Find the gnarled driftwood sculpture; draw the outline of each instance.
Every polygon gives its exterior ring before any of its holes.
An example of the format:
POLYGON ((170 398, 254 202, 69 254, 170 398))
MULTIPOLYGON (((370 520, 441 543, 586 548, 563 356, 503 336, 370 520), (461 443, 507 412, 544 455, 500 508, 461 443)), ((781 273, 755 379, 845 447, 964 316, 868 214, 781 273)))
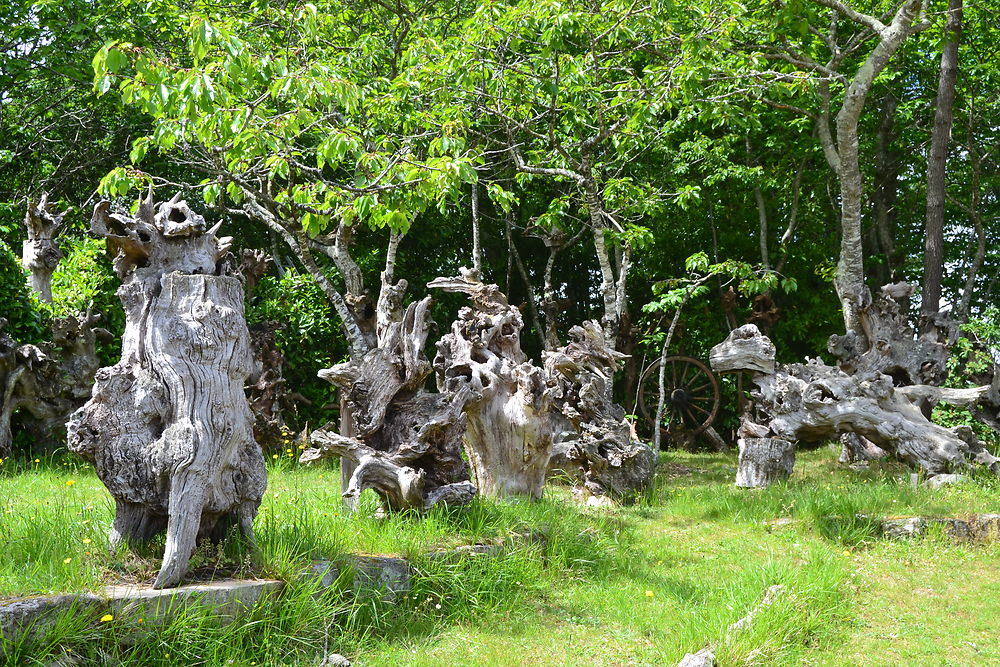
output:
POLYGON ((262 453, 251 433, 252 419, 243 386, 253 367, 243 309, 243 286, 237 278, 226 274, 233 264, 225 261, 231 238, 217 238, 213 229, 178 196, 154 207, 151 190, 135 217, 110 213, 107 201, 96 205, 91 230, 106 239, 122 284, 117 292, 127 313, 121 360, 114 366, 99 370, 91 399, 74 414, 69 426, 69 448, 92 462, 114 498, 116 507, 110 543, 144 543, 166 527, 166 550, 154 587, 173 587, 181 581, 193 550, 200 538, 220 539, 232 523, 252 540, 252 524, 267 482, 262 453))
POLYGON ((450 331, 438 342, 434 365, 438 390, 462 401, 468 425, 464 440, 474 482, 481 493, 491 496, 520 495, 541 498, 552 447, 551 394, 544 369, 530 363, 520 346, 520 333, 523 323, 519 311, 510 305, 496 285, 482 283, 476 271, 463 269, 459 277, 434 279, 427 286, 468 295, 473 306, 462 308, 450 331))
POLYGON ((52 302, 51 280, 52 275, 63 255, 57 244, 58 234, 62 231, 65 212, 58 214, 51 211, 47 199, 47 194, 43 194, 37 204, 29 203, 24 222, 28 238, 22 244, 22 265, 29 274, 29 285, 41 301, 52 302))
POLYGON ((43 446, 65 441, 65 425, 71 414, 89 398, 99 363, 96 351, 97 339, 110 339, 110 333, 95 325, 101 317, 89 309, 75 317, 56 318, 52 324, 53 341, 39 345, 19 345, 2 330, 7 322, 0 317, 0 459, 11 454, 12 425, 14 421, 29 433, 34 444, 43 446))
POLYGON ((905 305, 916 289, 913 285, 906 283, 884 285, 874 299, 866 289, 858 313, 867 341, 867 346, 854 332, 830 336, 827 349, 836 357, 841 368, 849 374, 877 372, 891 377, 895 386, 922 385, 940 385, 947 376, 947 361, 949 353, 944 332, 937 330, 918 336, 907 320, 905 305))
POLYGON ((754 410, 744 416, 739 432, 740 456, 736 484, 751 487, 766 486, 790 471, 794 444, 799 441, 821 442, 836 438, 843 433, 852 433, 864 438, 901 459, 935 474, 968 467, 972 462, 984 465, 1000 475, 1000 460, 985 450, 968 428, 948 429, 926 420, 916 401, 929 391, 938 399, 957 404, 963 400, 974 400, 990 388, 985 386, 975 390, 946 390, 936 387, 918 386, 895 388, 891 376, 875 372, 848 374, 841 369, 810 360, 805 364, 774 365, 774 345, 752 325, 746 325, 733 331, 726 340, 711 350, 711 364, 716 371, 752 370, 755 388, 751 393, 755 403, 754 410))
POLYGON ((477 490, 468 480, 468 469, 461 456, 461 441, 465 428, 461 398, 429 393, 422 388, 432 369, 423 351, 431 323, 429 297, 401 308, 402 297, 407 287, 406 280, 392 285, 384 282, 376 313, 378 344, 359 361, 352 360, 321 371, 320 376, 340 388, 353 419, 354 437, 339 434, 331 423, 311 434, 312 447, 301 454, 302 463, 339 455, 350 470, 343 493, 350 506, 366 488, 374 489, 388 510, 427 509, 438 503, 463 504, 471 500, 477 490))
POLYGON ((613 378, 620 360, 626 356, 608 347, 600 323, 588 321, 569 330, 571 343, 545 355, 545 366, 550 382, 555 387, 552 418, 556 420, 554 445, 549 467, 552 472, 564 472, 580 482, 589 493, 596 496, 607 495, 617 498, 628 498, 649 485, 654 473, 655 455, 651 448, 638 441, 622 407, 613 402, 612 396, 613 378))

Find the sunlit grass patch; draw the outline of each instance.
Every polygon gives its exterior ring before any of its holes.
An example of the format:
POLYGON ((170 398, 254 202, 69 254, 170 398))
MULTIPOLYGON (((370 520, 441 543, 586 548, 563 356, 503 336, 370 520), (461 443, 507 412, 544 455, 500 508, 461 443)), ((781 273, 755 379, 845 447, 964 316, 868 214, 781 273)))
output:
MULTIPOLYGON (((863 664, 884 645, 894 664, 973 664, 1000 656, 988 616, 1000 613, 1000 589, 991 573, 1000 567, 1000 545, 957 546, 934 528, 922 539, 897 544, 876 538, 875 516, 958 516, 1000 510, 1000 484, 979 475, 959 486, 933 491, 911 485, 909 469, 886 461, 859 472, 836 465, 836 453, 826 448, 799 454, 793 478, 765 490, 749 491, 734 488, 735 455, 669 453, 654 488, 633 506, 597 510, 574 503, 565 487, 550 486, 541 502, 477 500, 467 507, 377 517, 375 497, 367 492, 357 513, 348 512, 341 503, 337 466, 304 467, 283 459, 269 465, 270 485, 256 523, 257 551, 237 539, 200 549, 191 561, 197 575, 277 576, 290 582, 284 593, 233 626, 220 626, 209 612, 191 611, 163 628, 137 633, 137 619, 116 618, 86 626, 69 622, 47 645, 15 647, 11 664, 42 663, 66 652, 86 662, 122 664, 316 664, 325 651, 342 653, 367 665, 676 664, 684 654, 712 645, 722 665, 863 664), (348 593, 349 568, 342 569, 340 585, 321 592, 299 573, 313 559, 342 559, 348 552, 409 557, 415 573, 411 590, 390 599, 373 592, 348 593), (517 535, 502 556, 456 560, 430 558, 426 553, 478 542, 493 542, 517 535), (782 596, 758 613, 749 628, 734 633, 729 627, 756 607, 773 585, 783 586, 782 596)), ((159 564, 155 546, 145 553, 106 554, 106 534, 112 515, 110 499, 90 467, 57 461, 18 461, 0 475, 0 594, 95 587, 114 579, 151 580, 159 564)))

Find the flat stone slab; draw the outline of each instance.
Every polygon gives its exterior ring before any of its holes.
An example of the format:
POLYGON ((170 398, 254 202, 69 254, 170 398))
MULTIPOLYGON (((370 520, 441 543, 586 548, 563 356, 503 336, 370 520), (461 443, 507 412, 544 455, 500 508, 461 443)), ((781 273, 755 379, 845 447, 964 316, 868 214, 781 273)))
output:
POLYGON ((344 589, 356 593, 367 591, 381 594, 383 598, 388 601, 395 599, 397 595, 409 592, 411 585, 411 565, 407 559, 398 557, 369 555, 353 555, 340 561, 315 561, 303 575, 307 577, 317 577, 319 588, 330 588, 338 582, 345 583, 340 579, 345 571, 350 572, 350 578, 344 589))
POLYGON ((3 656, 3 644, 12 643, 31 638, 55 625, 63 617, 67 615, 91 617, 95 620, 107 610, 107 601, 98 596, 89 594, 67 594, 50 596, 31 596, 0 602, 0 656, 3 656))
POLYGON ((107 586, 103 592, 113 616, 143 618, 145 622, 164 622, 182 610, 194 607, 206 608, 223 623, 232 621, 248 611, 266 597, 280 593, 285 583, 277 580, 220 580, 202 584, 191 584, 169 589, 156 589, 131 585, 107 586))
MULTIPOLYGON (((98 622, 103 615, 109 614, 116 618, 141 619, 146 627, 165 624, 177 614, 187 609, 202 609, 222 624, 234 621, 257 605, 281 593, 286 583, 278 580, 226 580, 184 585, 169 590, 137 585, 114 585, 105 587, 99 595, 86 593, 18 598, 0 602, 0 658, 5 645, 33 638, 37 632, 42 634, 62 617, 69 615, 77 616, 81 627, 98 622)), ((336 561, 316 561, 301 575, 306 578, 315 578, 320 589, 340 585, 353 592, 371 591, 389 601, 410 591, 413 569, 409 560, 401 557, 373 555, 352 555, 336 561)), ((425 554, 429 559, 457 563, 463 559, 501 555, 511 541, 529 541, 530 535, 487 544, 470 545, 425 554)))
MULTIPOLYGON (((957 542, 989 542, 1000 541, 1000 514, 986 513, 967 517, 949 518, 925 517, 892 517, 882 518, 859 515, 855 517, 875 525, 881 537, 888 539, 910 539, 922 537, 931 532, 940 530, 946 536, 957 542)), ((825 519, 834 524, 847 521, 842 517, 832 516, 825 519)))

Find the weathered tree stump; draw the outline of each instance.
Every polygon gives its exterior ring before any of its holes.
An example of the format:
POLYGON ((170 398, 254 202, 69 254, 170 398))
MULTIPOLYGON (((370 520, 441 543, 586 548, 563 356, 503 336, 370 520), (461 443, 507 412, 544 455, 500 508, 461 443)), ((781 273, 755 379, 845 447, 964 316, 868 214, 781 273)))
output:
POLYGON ((461 456, 461 441, 466 425, 461 399, 427 392, 423 387, 432 370, 423 350, 431 325, 429 297, 411 304, 403 312, 399 306, 407 283, 401 280, 395 285, 384 284, 378 305, 377 326, 378 344, 359 361, 351 361, 320 371, 319 375, 344 391, 345 404, 353 418, 354 437, 339 434, 331 423, 311 434, 311 446, 299 458, 305 463, 333 456, 343 457, 350 471, 343 493, 350 507, 365 489, 375 490, 387 510, 428 509, 436 504, 464 504, 471 500, 477 490, 468 480, 468 469, 461 456))
POLYGON ((438 342, 434 365, 438 390, 461 400, 469 424, 463 441, 474 481, 481 493, 490 496, 525 496, 536 499, 542 496, 553 440, 551 411, 551 393, 544 369, 530 363, 520 346, 520 332, 523 324, 519 311, 510 305, 496 285, 481 283, 477 272, 463 269, 459 277, 434 279, 427 286, 468 295, 473 306, 462 308, 449 333, 438 342))
POLYGON ((553 472, 563 472, 580 482, 589 493, 598 496, 606 494, 619 499, 630 497, 648 486, 653 477, 656 457, 652 449, 637 440, 632 427, 625 418, 625 410, 612 400, 613 377, 619 362, 626 356, 608 347, 600 323, 588 321, 571 329, 569 335, 572 341, 566 346, 545 354, 545 369, 554 388, 553 412, 555 438, 549 468, 553 472))
POLYGON ((255 440, 265 449, 280 444, 286 431, 283 413, 288 394, 285 379, 283 375, 284 357, 276 345, 275 333, 285 325, 276 321, 265 321, 249 327, 250 345, 257 371, 250 378, 248 389, 248 399, 254 418, 253 432, 255 440))
POLYGON ((15 394, 20 378, 25 372, 24 362, 29 361, 31 357, 29 348, 18 345, 16 341, 4 331, 9 322, 4 318, 0 318, 0 459, 10 456, 12 439, 11 422, 14 412, 17 407, 15 394))
POLYGON ((243 287, 238 278, 226 274, 233 263, 224 261, 231 239, 215 237, 216 228, 205 231, 205 220, 177 197, 154 208, 151 190, 135 217, 109 213, 109 203, 101 202, 95 209, 91 230, 107 239, 122 286, 117 290, 127 315, 120 362, 99 371, 91 399, 73 415, 69 425, 69 448, 94 463, 98 474, 115 499, 116 511, 109 542, 142 544, 166 527, 166 550, 154 588, 174 587, 183 579, 192 550, 202 538, 221 539, 233 523, 252 540, 252 524, 267 482, 262 452, 251 434, 252 418, 243 387, 253 368, 243 310, 243 287))
POLYGON ((742 437, 775 438, 790 441, 822 442, 837 438, 844 433, 854 433, 902 460, 936 474, 969 467, 972 463, 981 464, 1000 475, 1000 460, 984 449, 969 428, 948 429, 931 422, 925 417, 917 403, 929 394, 950 402, 970 401, 988 391, 989 386, 971 390, 949 390, 923 385, 895 388, 891 376, 874 372, 849 375, 841 369, 810 360, 806 364, 774 365, 774 345, 751 324, 732 331, 728 339, 711 349, 711 360, 714 369, 721 372, 740 369, 753 370, 755 416, 745 415, 740 429, 742 437))
POLYGON ((56 214, 51 211, 47 199, 47 194, 43 194, 37 205, 29 203, 24 222, 28 237, 22 244, 22 265, 29 274, 29 286, 43 302, 52 302, 51 280, 52 275, 63 255, 57 244, 58 233, 62 230, 65 213, 56 214))
POLYGON ((787 479, 793 471, 795 456, 795 448, 792 442, 777 438, 739 438, 737 442, 739 450, 738 462, 736 474, 736 486, 746 488, 764 488, 779 480, 787 479))

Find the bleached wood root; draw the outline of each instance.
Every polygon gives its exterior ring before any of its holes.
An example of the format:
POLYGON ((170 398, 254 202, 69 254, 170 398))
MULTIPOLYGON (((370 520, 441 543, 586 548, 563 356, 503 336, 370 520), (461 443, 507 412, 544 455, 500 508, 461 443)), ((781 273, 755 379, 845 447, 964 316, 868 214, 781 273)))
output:
MULTIPOLYGON (((948 429, 928 421, 909 395, 917 389, 901 391, 895 388, 891 377, 878 373, 848 375, 841 369, 824 365, 814 360, 807 363, 777 366, 774 373, 755 372, 753 379, 755 388, 751 393, 756 405, 756 416, 748 415, 740 428, 745 437, 774 438, 788 441, 822 442, 837 438, 843 433, 854 433, 895 456, 932 474, 965 468, 974 463, 983 465, 995 472, 1000 472, 999 461, 983 448, 969 429, 948 429)), ((720 361, 719 368, 735 368, 734 363, 747 368, 765 367, 774 357, 773 345, 750 324, 734 331, 725 342, 713 348, 712 358, 720 361)))
POLYGON ((908 322, 905 304, 914 293, 915 287, 907 283, 887 284, 873 297, 866 288, 859 303, 859 317, 867 339, 867 345, 852 332, 842 336, 836 335, 830 337, 827 348, 838 360, 840 366, 848 375, 878 373, 890 376, 897 387, 913 385, 940 385, 947 376, 947 361, 949 354, 946 334, 942 329, 918 336, 908 322))
POLYGON ((219 539, 229 525, 236 525, 252 541, 252 522, 267 482, 262 453, 252 436, 252 418, 243 387, 254 366, 243 311, 243 286, 237 278, 226 275, 229 239, 219 239, 179 197, 154 208, 151 192, 136 217, 109 214, 107 202, 97 205, 91 229, 107 238, 122 284, 119 293, 127 315, 120 362, 98 372, 91 400, 73 415, 69 425, 69 448, 94 463, 98 474, 115 499, 116 513, 110 543, 142 543, 166 528, 166 548, 154 588, 174 587, 184 578, 191 553, 200 539, 219 539))
POLYGON ((438 503, 458 504, 470 502, 477 489, 468 481, 468 469, 461 456, 461 441, 466 425, 461 398, 428 393, 422 388, 432 369, 422 351, 431 325, 429 297, 401 309, 402 294, 407 284, 401 280, 396 286, 384 285, 378 308, 378 346, 370 351, 359 361, 351 361, 320 371, 319 375, 339 387, 343 393, 343 406, 351 417, 352 437, 340 434, 331 423, 311 435, 312 446, 299 459, 305 463, 336 455, 342 458, 342 491, 348 506, 353 507, 364 489, 371 489, 380 496, 386 509, 394 511, 409 509, 425 510, 438 503))
POLYGON ((434 366, 438 389, 442 393, 464 397, 464 412, 468 424, 464 443, 474 482, 481 493, 491 496, 525 496, 536 499, 542 496, 553 440, 553 426, 551 416, 551 394, 545 371, 529 362, 520 347, 520 332, 523 324, 519 311, 509 305, 497 286, 482 283, 475 271, 463 270, 461 276, 453 278, 436 278, 428 287, 467 294, 473 306, 462 308, 450 331, 438 343, 434 366))
POLYGON ((617 499, 629 498, 648 487, 653 477, 656 457, 651 448, 636 439, 622 407, 613 402, 612 395, 613 378, 620 360, 626 356, 608 347, 601 325, 592 320, 570 329, 571 342, 565 346, 545 354, 545 366, 549 381, 553 388, 554 431, 556 435, 549 467, 551 472, 568 474, 595 496, 609 495, 617 499))

